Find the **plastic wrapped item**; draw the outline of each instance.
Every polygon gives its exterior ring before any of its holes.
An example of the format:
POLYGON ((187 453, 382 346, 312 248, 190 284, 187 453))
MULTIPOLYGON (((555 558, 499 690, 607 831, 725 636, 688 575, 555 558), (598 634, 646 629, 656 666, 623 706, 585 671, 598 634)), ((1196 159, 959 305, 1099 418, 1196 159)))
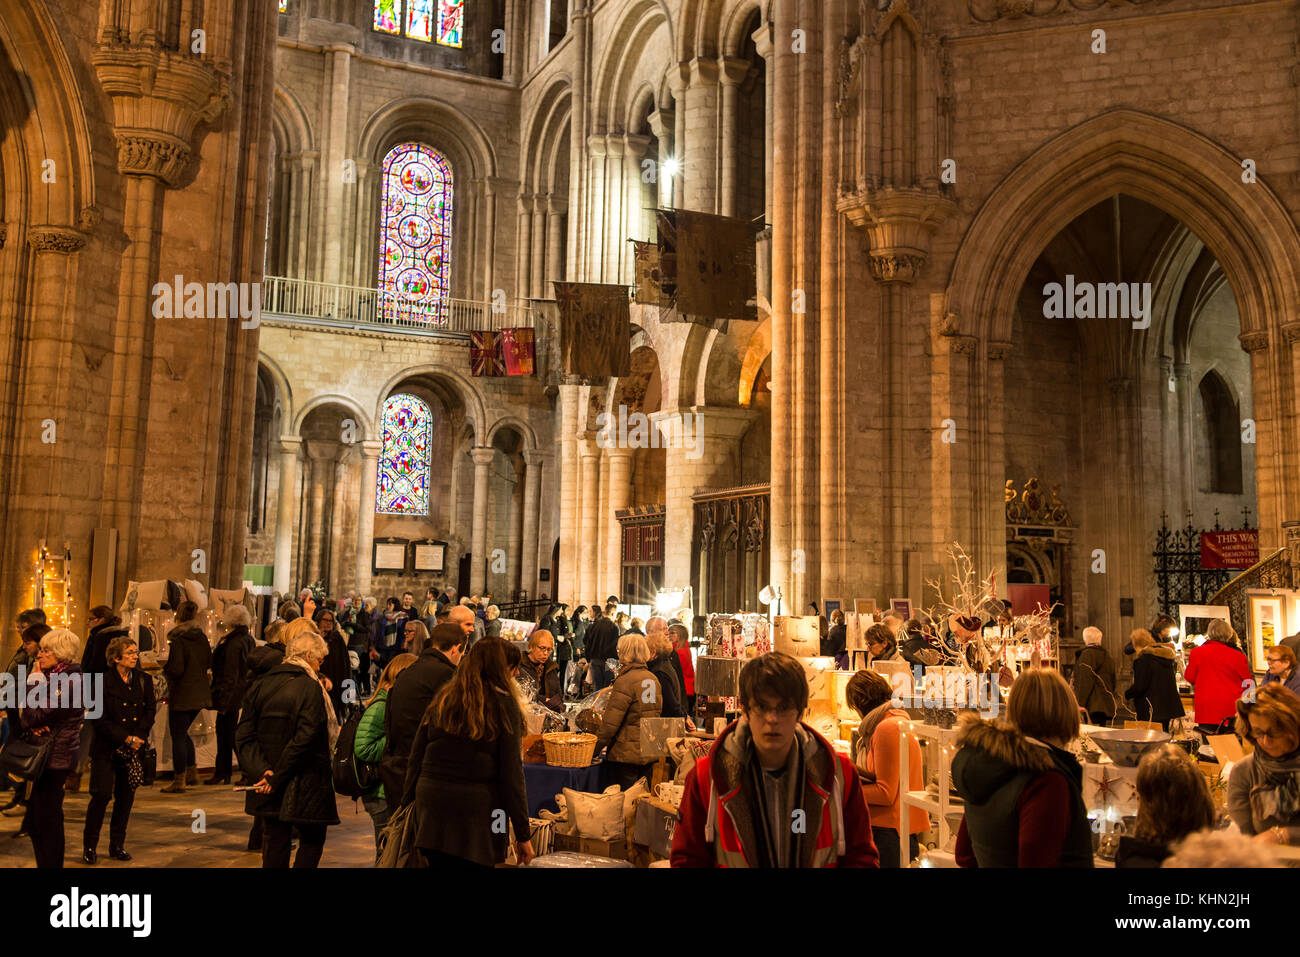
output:
POLYGON ((572 852, 558 852, 535 858, 528 867, 536 868, 633 868, 629 861, 572 852))
POLYGON ((579 702, 576 711, 570 723, 570 730, 598 734, 601 723, 612 692, 612 685, 590 695, 579 702))
POLYGON ((565 716, 552 711, 544 705, 534 702, 525 703, 523 710, 526 724, 527 733, 537 735, 568 730, 567 722, 565 716))

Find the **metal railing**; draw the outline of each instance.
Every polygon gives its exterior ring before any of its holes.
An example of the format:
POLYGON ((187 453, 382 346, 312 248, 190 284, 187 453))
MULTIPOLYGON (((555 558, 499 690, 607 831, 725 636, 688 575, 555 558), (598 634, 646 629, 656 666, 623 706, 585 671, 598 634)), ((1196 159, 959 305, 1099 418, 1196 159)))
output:
POLYGON ((533 313, 527 303, 509 302, 496 311, 492 303, 458 299, 447 299, 432 303, 383 292, 373 287, 358 287, 267 275, 262 285, 262 313, 270 318, 301 320, 315 324, 344 326, 350 328, 465 335, 474 330, 495 330, 534 326, 533 313))

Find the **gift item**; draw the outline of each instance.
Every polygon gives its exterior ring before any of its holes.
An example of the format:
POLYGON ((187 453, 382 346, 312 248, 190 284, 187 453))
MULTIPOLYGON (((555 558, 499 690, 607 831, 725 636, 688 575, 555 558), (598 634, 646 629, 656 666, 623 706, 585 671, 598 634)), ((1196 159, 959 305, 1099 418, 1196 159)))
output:
POLYGON ((776 616, 774 620, 775 632, 774 647, 775 651, 799 658, 807 658, 820 656, 820 641, 819 619, 815 617, 776 616))
POLYGON ((542 734, 538 733, 524 736, 521 749, 522 761, 527 764, 546 764, 546 753, 542 734))
POLYGON ((668 743, 670 739, 683 737, 686 733, 685 718, 646 718, 642 717, 639 724, 640 732, 641 758, 646 761, 652 761, 668 755, 668 743))
POLYGON ((677 807, 659 799, 647 796, 638 801, 636 806, 633 839, 635 843, 649 848, 652 853, 660 857, 670 857, 673 835, 678 820, 677 807))
POLYGON ((616 785, 601 794, 592 794, 565 788, 563 794, 569 816, 578 835, 599 840, 614 841, 623 839, 625 834, 623 794, 616 785))
POLYGON ((819 700, 834 704, 834 688, 833 675, 835 671, 834 658, 802 658, 801 660, 809 685, 809 701, 819 700))
POLYGON ((1110 817, 1136 814, 1138 805, 1136 790, 1137 771, 1136 767, 1120 767, 1108 764, 1087 764, 1083 766, 1083 795, 1085 808, 1090 812, 1097 812, 1110 817))
POLYGON ((628 861, 628 848, 626 840, 606 841, 576 836, 557 834, 554 843, 555 853, 535 860, 532 866, 571 866, 578 867, 601 866, 632 866, 628 861), (556 863, 555 859, 565 854, 570 858, 582 858, 584 863, 556 863))
POLYGON ((700 656, 695 661, 695 694, 711 697, 728 697, 737 695, 741 662, 732 656, 700 656))

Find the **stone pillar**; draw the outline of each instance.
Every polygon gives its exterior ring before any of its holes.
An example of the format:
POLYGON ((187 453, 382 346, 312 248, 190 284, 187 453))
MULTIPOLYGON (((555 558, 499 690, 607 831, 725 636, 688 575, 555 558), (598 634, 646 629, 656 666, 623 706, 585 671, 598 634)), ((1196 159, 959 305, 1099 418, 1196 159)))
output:
POLYGON ((483 260, 483 299, 489 302, 493 299, 495 284, 495 261, 497 245, 496 230, 496 187, 493 180, 488 179, 483 182, 484 209, 484 227, 485 241, 478 246, 482 250, 483 260))
POLYGON ((771 225, 773 214, 773 190, 774 118, 775 73, 772 59, 773 49, 772 32, 773 28, 771 23, 763 23, 752 35, 758 55, 765 60, 766 107, 765 112, 766 133, 765 140, 765 197, 766 222, 771 225))
POLYGON ((341 283, 345 280, 341 272, 341 255, 343 239, 343 163, 347 156, 347 135, 351 58, 355 50, 350 45, 338 44, 328 47, 330 67, 330 85, 326 100, 328 112, 325 125, 327 134, 324 159, 322 188, 324 197, 323 210, 325 220, 323 225, 324 257, 321 280, 328 283, 341 283))
POLYGON ((612 134, 606 138, 605 187, 600 196, 604 205, 604 236, 602 242, 602 282, 617 283, 623 281, 622 263, 625 255, 630 255, 630 246, 627 242, 627 210, 624 161, 625 145, 623 136, 612 134))
POLYGON ((610 207, 606 195, 607 137, 592 135, 588 140, 591 174, 587 193, 583 198, 587 223, 588 251, 585 261, 587 281, 598 282, 606 281, 606 263, 605 250, 609 230, 607 226, 610 207))
POLYGON ((684 123, 684 156, 679 157, 683 162, 687 171, 682 207, 707 212, 716 212, 718 203, 718 113, 720 94, 720 68, 717 61, 696 58, 687 65, 689 81, 685 89, 686 107, 682 110, 684 123))
POLYGON ((725 58, 720 61, 721 68, 722 130, 721 154, 722 158, 722 177, 720 214, 732 217, 737 216, 737 185, 741 136, 739 129, 738 87, 747 76, 751 66, 748 61, 734 58, 725 58))
POLYGON ((472 594, 483 594, 486 583, 487 533, 488 529, 489 481, 496 450, 490 447, 476 447, 470 453, 475 467, 472 530, 470 586, 472 594))
POLYGON ((579 385, 560 385, 561 420, 559 438, 560 460, 558 470, 560 490, 560 568, 552 571, 553 598, 565 595, 582 603, 576 549, 580 496, 580 480, 577 470, 577 441, 579 406, 579 385))
POLYGON ((313 442, 307 447, 311 465, 309 473, 310 503, 310 514, 307 519, 310 530, 309 542, 305 544, 307 585, 322 579, 323 559, 328 546, 324 539, 326 499, 326 488, 335 463, 336 451, 333 447, 323 447, 321 443, 313 442))
POLYGON ((568 201, 553 195, 548 206, 548 237, 546 249, 546 263, 539 295, 543 298, 550 298, 553 294, 552 281, 563 281, 565 277, 564 255, 565 243, 565 224, 568 201))
MULTIPOLYGON (((1178 462, 1192 467, 1178 469, 1178 492, 1181 500, 1176 515, 1181 516, 1193 508, 1197 478, 1196 470, 1197 462, 1193 429, 1193 419, 1196 414, 1190 363, 1173 363, 1172 369, 1177 407, 1177 423, 1180 448, 1178 462)), ((1162 383, 1163 388, 1168 389, 1167 383, 1162 383)))
POLYGON ((1260 554, 1266 554, 1282 546, 1281 525, 1287 516, 1283 506, 1289 501, 1286 494, 1288 478, 1282 466, 1282 458, 1278 453, 1283 446, 1280 425, 1283 402, 1279 397, 1273 372, 1273 354, 1268 331, 1242 333, 1239 338, 1242 348, 1250 354, 1252 393, 1252 411, 1256 426, 1256 488, 1260 554))
MULTIPOLYGON (((643 209, 642 164, 646 158, 650 143, 650 136, 629 135, 623 136, 624 158, 624 179, 623 200, 625 211, 623 237, 640 240, 648 240, 654 234, 648 230, 646 221, 650 213, 643 209)), ((632 284, 635 278, 635 258, 630 244, 625 242, 621 256, 623 265, 619 280, 632 284)))
POLYGON ((599 454, 600 450, 587 432, 578 440, 580 479, 583 487, 578 550, 580 595, 595 595, 598 588, 597 576, 598 568, 600 526, 599 503, 599 481, 600 477, 599 454))
POLYGON ((515 469, 515 481, 511 487, 507 532, 506 599, 513 599, 520 587, 521 567, 523 546, 523 503, 526 465, 519 459, 515 469))
POLYGON ((671 208, 690 208, 685 201, 685 183, 687 166, 686 153, 689 146, 686 129, 687 124, 686 79, 688 75, 688 69, 684 64, 672 82, 671 90, 674 98, 675 108, 673 112, 674 130, 672 141, 673 147, 672 156, 678 161, 678 172, 672 179, 671 208))
POLYGON ((543 296, 543 288, 545 261, 545 244, 547 232, 547 219, 549 207, 549 194, 539 194, 533 196, 534 208, 532 219, 531 254, 531 268, 530 297, 539 297, 543 296))
POLYGON ((519 212, 517 285, 518 295, 523 298, 530 298, 532 294, 531 282, 532 274, 531 258, 532 250, 532 226, 534 199, 531 195, 521 194, 519 200, 519 212))
POLYGON ((298 479, 298 460, 303 441, 299 436, 282 435, 279 473, 278 502, 276 518, 273 588, 283 596, 287 596, 293 584, 291 580, 293 535, 298 519, 297 501, 298 479))
POLYGON ((353 209, 352 223, 353 243, 351 269, 346 274, 352 278, 348 281, 355 286, 368 286, 378 278, 370 273, 370 251, 374 245, 372 241, 377 233, 377 222, 372 225, 372 204, 378 200, 378 176, 372 176, 372 167, 360 160, 355 160, 355 184, 351 184, 353 199, 351 205, 353 209))
POLYGON ((360 494, 358 506, 356 588, 364 595, 371 587, 374 521, 377 486, 377 473, 378 461, 382 451, 382 441, 371 440, 361 443, 361 455, 360 494))
POLYGON ((631 480, 634 450, 622 448, 610 448, 605 451, 608 462, 608 508, 603 518, 609 531, 606 544, 606 578, 600 592, 602 596, 622 593, 622 574, 621 570, 622 542, 621 527, 617 518, 617 512, 633 504, 631 480))
MULTIPOLYGON (((538 563, 540 547, 540 491, 546 454, 539 450, 530 449, 523 452, 525 467, 525 483, 522 536, 522 554, 520 580, 520 587, 526 590, 530 599, 538 595, 538 563)), ((559 598, 558 591, 554 597, 559 598)))
POLYGON ((658 143, 658 154, 659 168, 656 172, 655 200, 654 207, 659 208, 674 208, 680 196, 680 192, 670 196, 663 177, 662 166, 668 158, 675 157, 676 110, 660 110, 649 114, 648 124, 658 143))

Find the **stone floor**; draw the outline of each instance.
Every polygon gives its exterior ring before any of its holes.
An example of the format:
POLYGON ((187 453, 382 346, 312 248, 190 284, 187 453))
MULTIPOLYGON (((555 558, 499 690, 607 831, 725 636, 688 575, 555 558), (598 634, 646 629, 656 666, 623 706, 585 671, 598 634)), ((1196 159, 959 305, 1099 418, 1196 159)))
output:
MULTIPOLYGON (((245 850, 251 818, 244 813, 244 794, 225 786, 189 788, 184 794, 164 794, 158 789, 168 782, 161 780, 154 785, 137 790, 125 847, 135 858, 127 864, 107 858, 110 806, 98 844, 99 868, 138 867, 260 867, 260 854, 245 850)), ((358 802, 340 797, 338 801, 339 826, 329 828, 321 867, 370 867, 374 858, 372 821, 358 802)), ((88 797, 84 790, 65 794, 66 867, 81 868, 82 834, 88 797)), ((15 838, 23 818, 0 816, 0 867, 34 867, 31 843, 27 838, 15 838)), ((9 802, 10 792, 0 793, 0 804, 9 802)))

